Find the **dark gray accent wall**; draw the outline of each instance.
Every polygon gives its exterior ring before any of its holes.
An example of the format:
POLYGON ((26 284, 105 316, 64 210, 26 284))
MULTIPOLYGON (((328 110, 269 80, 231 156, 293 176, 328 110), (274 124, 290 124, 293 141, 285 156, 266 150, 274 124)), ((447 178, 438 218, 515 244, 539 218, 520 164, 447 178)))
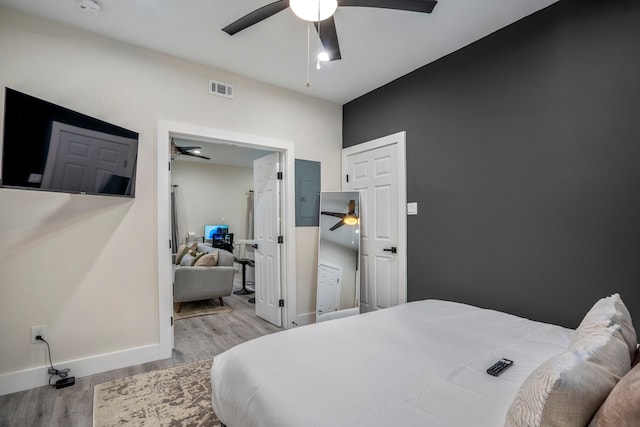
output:
POLYGON ((575 327, 596 299, 619 291, 635 319, 636 327, 640 326, 640 1, 562 0, 556 4, 349 103, 343 109, 343 143, 345 147, 404 130, 407 134, 407 201, 419 203, 419 216, 408 216, 408 299, 441 298, 497 309, 533 319, 575 327))

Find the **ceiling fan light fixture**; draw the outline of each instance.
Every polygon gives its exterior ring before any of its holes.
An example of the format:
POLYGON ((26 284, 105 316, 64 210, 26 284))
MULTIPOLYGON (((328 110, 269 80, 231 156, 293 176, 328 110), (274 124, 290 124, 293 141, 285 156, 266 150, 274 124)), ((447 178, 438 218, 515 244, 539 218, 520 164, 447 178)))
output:
POLYGON ((345 216, 343 220, 343 222, 347 225, 353 225, 351 226, 358 224, 358 218, 354 216, 345 216))
POLYGON ((311 22, 317 22, 322 21, 332 16, 335 12, 338 5, 337 0, 290 0, 289 6, 296 16, 303 20, 311 22))
POLYGON ((318 54, 317 58, 320 62, 321 61, 325 62, 330 60, 330 58, 328 52, 324 51, 322 51, 318 54))

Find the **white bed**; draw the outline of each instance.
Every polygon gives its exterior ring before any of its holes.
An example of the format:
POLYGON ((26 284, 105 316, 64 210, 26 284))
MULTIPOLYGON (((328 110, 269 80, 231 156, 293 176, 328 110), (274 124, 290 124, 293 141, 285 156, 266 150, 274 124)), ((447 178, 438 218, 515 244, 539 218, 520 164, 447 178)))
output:
POLYGON ((456 426, 495 427, 504 425, 506 413, 520 386, 530 373, 546 360, 566 349, 575 330, 529 320, 504 313, 452 302, 426 300, 406 304, 375 312, 316 324, 276 333, 241 344, 215 357, 212 369, 213 408, 221 421, 229 427, 268 426, 272 427, 339 426, 456 426), (502 357, 514 360, 514 365, 498 377, 489 376, 485 370, 502 357))

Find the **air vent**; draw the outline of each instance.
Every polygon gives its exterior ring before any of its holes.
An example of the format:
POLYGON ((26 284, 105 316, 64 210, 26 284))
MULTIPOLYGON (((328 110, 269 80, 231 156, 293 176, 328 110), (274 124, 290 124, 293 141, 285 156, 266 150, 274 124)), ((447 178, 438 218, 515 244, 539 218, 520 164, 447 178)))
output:
POLYGON ((209 80, 209 93, 228 98, 233 98, 233 86, 228 84, 212 80, 209 80))

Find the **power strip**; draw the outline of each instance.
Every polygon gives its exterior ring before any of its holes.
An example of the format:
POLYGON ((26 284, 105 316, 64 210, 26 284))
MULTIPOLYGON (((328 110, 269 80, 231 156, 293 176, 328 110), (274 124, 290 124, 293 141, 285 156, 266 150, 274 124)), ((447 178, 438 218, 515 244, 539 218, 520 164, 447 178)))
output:
POLYGON ((56 389, 59 389, 71 386, 75 384, 75 377, 66 377, 56 381, 55 386, 56 389))

